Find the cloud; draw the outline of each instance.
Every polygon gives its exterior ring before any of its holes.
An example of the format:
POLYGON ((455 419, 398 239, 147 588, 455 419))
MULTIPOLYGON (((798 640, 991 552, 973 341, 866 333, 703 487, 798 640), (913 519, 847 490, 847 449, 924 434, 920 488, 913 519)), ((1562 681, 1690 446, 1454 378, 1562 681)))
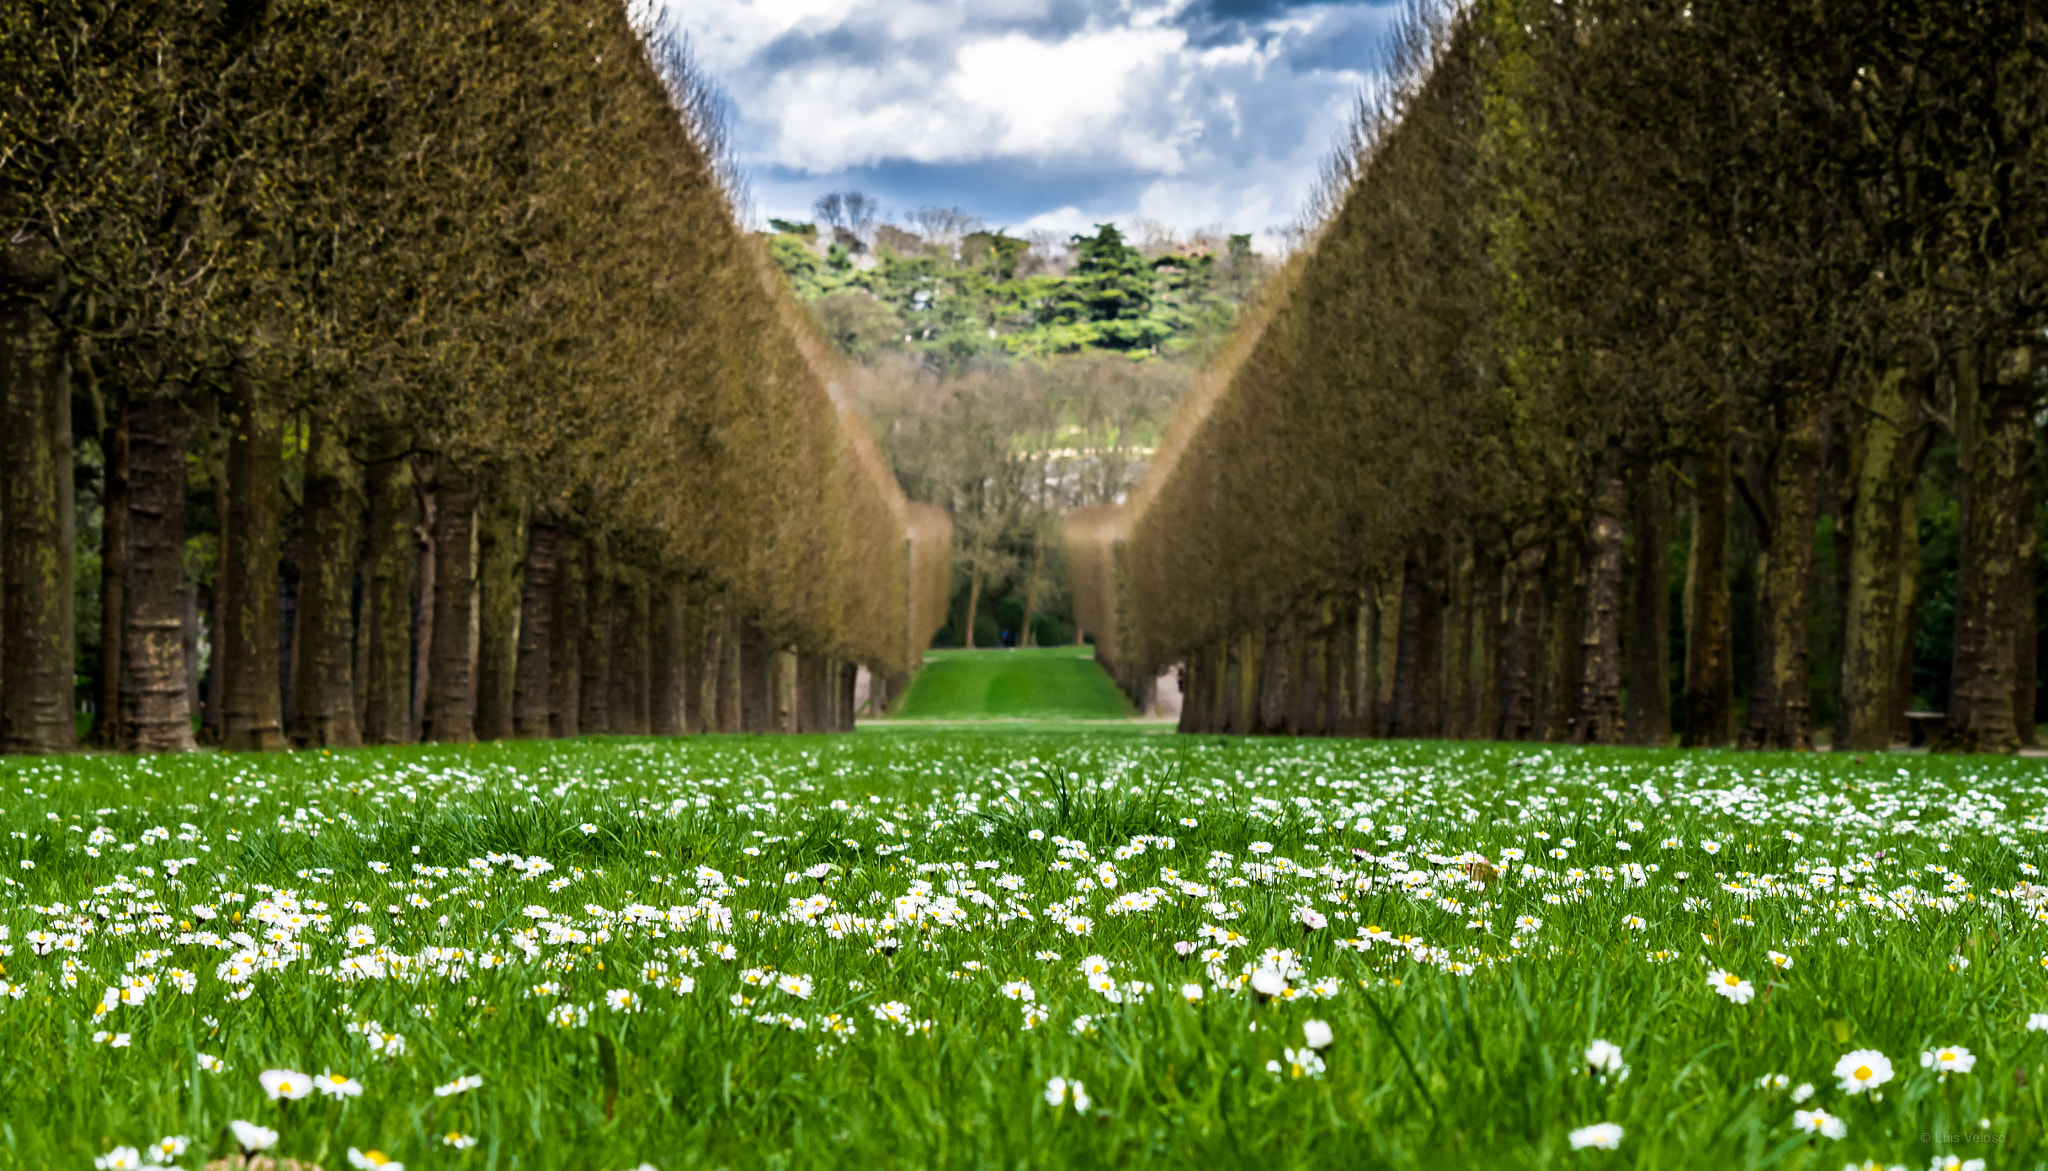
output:
POLYGON ((703 66, 734 100, 736 143, 763 215, 806 215, 811 199, 827 190, 859 188, 904 211, 926 205, 959 205, 997 222, 1150 217, 1181 228, 1220 223, 1244 230, 1291 220, 1315 181, 1318 161, 1334 142, 1399 10, 1384 3, 1297 4, 1278 0, 741 0, 705 5, 672 1, 671 16, 690 35, 703 66))

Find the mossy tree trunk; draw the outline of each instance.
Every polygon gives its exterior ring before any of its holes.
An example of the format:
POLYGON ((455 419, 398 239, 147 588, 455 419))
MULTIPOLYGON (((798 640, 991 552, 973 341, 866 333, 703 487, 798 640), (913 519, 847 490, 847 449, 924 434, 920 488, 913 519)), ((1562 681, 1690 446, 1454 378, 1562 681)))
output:
POLYGON ((238 372, 233 378, 227 423, 228 508, 218 584, 222 597, 223 626, 218 633, 219 666, 224 672, 221 746, 229 750, 270 751, 284 746, 279 655, 281 628, 279 587, 283 414, 274 396, 247 374, 238 372))
MULTIPOLYGON (((2019 702, 2022 639, 2031 640, 2035 632, 2033 565, 2035 549, 2032 485, 2034 450, 2033 354, 2029 346, 2017 345, 1998 355, 1993 379, 1977 394, 1974 440, 1960 470, 1967 480, 1954 629, 1951 705, 1941 747, 1957 751, 2011 753, 2021 746, 2019 702)), ((2023 718, 2031 726, 2031 710, 2023 718)))
POLYGON ((486 741, 515 736, 515 715, 522 614, 522 570, 527 540, 525 507, 516 492, 502 484, 492 484, 478 505, 478 557, 479 575, 476 672, 475 736, 486 741))
POLYGON ((1832 746, 1839 751, 1883 750, 1890 745, 1896 719, 1900 610, 1901 559, 1914 544, 1902 526, 1906 496, 1915 489, 1917 458, 1913 419, 1919 408, 1919 380, 1902 367, 1892 367, 1875 378, 1863 413, 1853 508, 1853 541, 1849 554, 1847 596, 1842 617, 1842 701, 1832 746))
POLYGON ((1592 499, 1587 538, 1586 582, 1581 618, 1581 653, 1575 739, 1581 743, 1616 744, 1625 738, 1622 712, 1621 611, 1625 534, 1622 517, 1626 508, 1626 490, 1618 476, 1610 476, 1599 483, 1592 499))
POLYGON ((0 617, 0 753, 50 753, 70 751, 76 747, 74 708, 74 603, 75 543, 66 504, 72 476, 70 371, 65 339, 49 308, 60 268, 55 250, 39 240, 0 246, 0 493, 0 574, 4 574, 4 612, 0 617))
POLYGON ((1818 513, 1822 450, 1821 421, 1821 389, 1816 378, 1794 389, 1780 406, 1779 434, 1770 470, 1769 513, 1766 517, 1758 608, 1758 631, 1755 676, 1741 744, 1750 749, 1811 750, 1811 602, 1814 535, 1818 513))
POLYGON ((398 744, 410 739, 413 702, 413 600, 419 558, 416 534, 420 508, 413 461, 400 437, 385 434, 376 445, 366 476, 368 503, 364 612, 360 636, 364 643, 365 691, 363 738, 367 744, 398 744))
POLYGON ((355 704, 353 594, 360 553, 361 475, 338 420, 314 417, 305 455, 296 648, 298 666, 288 738, 297 747, 353 746, 361 743, 361 729, 355 704))
POLYGON ((1629 535, 1634 549, 1629 564, 1629 626, 1625 645, 1627 689, 1626 740, 1630 744, 1661 746, 1669 744, 1671 729, 1669 629, 1669 551, 1672 510, 1669 472, 1661 463, 1644 471, 1631 500, 1629 535))
POLYGON ((196 748, 185 645, 187 611, 192 599, 185 583, 186 456, 189 429, 186 409, 175 383, 132 395, 128 405, 129 454, 128 547, 122 621, 117 748, 143 752, 188 751, 196 748))
POLYGON ((1684 681, 1681 744, 1690 747, 1727 746, 1733 735, 1732 607, 1728 558, 1731 498, 1730 442, 1725 408, 1716 407, 1703 425, 1694 488, 1694 515, 1684 594, 1686 607, 1684 681))
POLYGON ((433 622, 425 652, 428 669, 422 729, 425 741, 464 743, 475 741, 475 672, 478 578, 477 498, 471 477, 461 469, 445 462, 436 477, 432 533, 433 575, 433 622))

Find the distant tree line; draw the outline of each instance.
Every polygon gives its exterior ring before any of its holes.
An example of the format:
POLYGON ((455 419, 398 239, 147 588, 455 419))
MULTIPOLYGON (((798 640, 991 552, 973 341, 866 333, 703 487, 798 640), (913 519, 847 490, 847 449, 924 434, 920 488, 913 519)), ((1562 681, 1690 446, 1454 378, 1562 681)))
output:
POLYGON ((1130 237, 1110 223, 1085 234, 1012 236, 962 209, 928 207, 892 224, 878 201, 856 190, 820 196, 811 222, 768 220, 770 250, 839 352, 860 366, 854 393, 908 496, 944 509, 955 525, 959 553, 939 644, 974 647, 1065 642, 1076 636, 1058 517, 1066 510, 1120 500, 1133 488, 1193 370, 1224 337, 1272 264, 1252 250, 1250 236, 1207 231, 1183 234, 1140 220, 1130 237))
POLYGON ((1906 736, 1915 695, 1942 703, 1945 720, 1925 730, 1939 749, 2006 753, 2032 741, 2039 705, 2042 345, 2048 318, 2048 14, 2028 2, 1884 0, 1862 5, 1760 4, 1745 0, 1474 0, 1411 20, 1388 83, 1363 102, 1354 138, 1333 164, 1307 240, 1185 402, 1176 429, 1129 506, 1075 524, 1081 610, 1099 615, 1125 685, 1139 689, 1162 664, 1185 663, 1185 729, 1462 737, 1807 748, 1828 723, 1836 750, 1880 749, 1906 736))
POLYGON ((1053 240, 1034 241, 983 228, 978 218, 957 209, 925 209, 916 214, 915 232, 874 219, 873 201, 856 192, 830 194, 819 201, 819 224, 771 220, 770 249, 842 351, 857 359, 890 352, 913 353, 929 364, 952 368, 974 361, 1107 350, 1132 354, 1197 354, 1227 331, 1266 268, 1247 235, 1158 239, 1135 245, 1112 223, 1069 238, 1052 251, 1053 240))
POLYGON ((759 243, 739 228, 716 104, 654 13, 600 0, 362 3, 351 0, 221 0, 183 5, 55 0, 0 12, 0 752, 56 752, 76 747, 77 712, 91 711, 90 743, 123 750, 185 750, 198 741, 239 749, 718 729, 817 729, 850 726, 854 663, 887 678, 907 672, 943 615, 951 539, 943 516, 905 501, 845 393, 845 373, 759 243))

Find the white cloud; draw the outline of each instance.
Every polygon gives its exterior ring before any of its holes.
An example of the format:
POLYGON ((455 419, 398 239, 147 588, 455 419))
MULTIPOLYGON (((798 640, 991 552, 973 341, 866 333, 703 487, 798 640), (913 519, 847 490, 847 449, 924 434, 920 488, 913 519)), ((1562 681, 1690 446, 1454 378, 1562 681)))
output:
POLYGON ((732 0, 673 6, 670 13, 691 35, 701 62, 734 100, 742 165, 774 177, 761 187, 769 214, 801 214, 809 195, 843 185, 895 181, 894 201, 960 203, 1007 222, 1066 227, 1142 215, 1182 228, 1221 222, 1242 230, 1285 222, 1297 214, 1373 60, 1365 37, 1390 23, 1392 8, 1338 3, 1289 8, 1284 0, 1260 18, 1220 18, 1189 0, 732 0), (976 188, 921 197, 914 191, 920 169, 973 168, 976 188), (1047 190, 1061 176, 1069 177, 1071 191, 1047 190))

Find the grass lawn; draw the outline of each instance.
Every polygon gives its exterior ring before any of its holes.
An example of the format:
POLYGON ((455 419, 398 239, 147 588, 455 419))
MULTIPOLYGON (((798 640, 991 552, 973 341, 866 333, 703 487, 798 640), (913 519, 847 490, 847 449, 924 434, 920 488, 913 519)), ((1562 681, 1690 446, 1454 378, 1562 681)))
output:
POLYGON ((2048 903, 2038 881, 2047 792, 2039 762, 1980 758, 1802 756, 1501 745, 914 731, 891 735, 605 740, 291 754, 1 760, 0 1166, 80 1168, 160 1142, 188 1170, 236 1152, 235 1120, 278 1131, 274 1154, 341 1171, 354 1147, 425 1168, 966 1167, 1499 1167, 1926 1168, 1937 1158, 2040 1167, 2048 1074, 2048 903), (274 1099, 263 1073, 299 1075, 274 1099))
POLYGON ((898 720, 1122 720, 1131 714, 1128 702, 1105 672, 1094 662, 1092 648, 1061 647, 1008 650, 943 650, 930 652, 895 714, 898 720))

